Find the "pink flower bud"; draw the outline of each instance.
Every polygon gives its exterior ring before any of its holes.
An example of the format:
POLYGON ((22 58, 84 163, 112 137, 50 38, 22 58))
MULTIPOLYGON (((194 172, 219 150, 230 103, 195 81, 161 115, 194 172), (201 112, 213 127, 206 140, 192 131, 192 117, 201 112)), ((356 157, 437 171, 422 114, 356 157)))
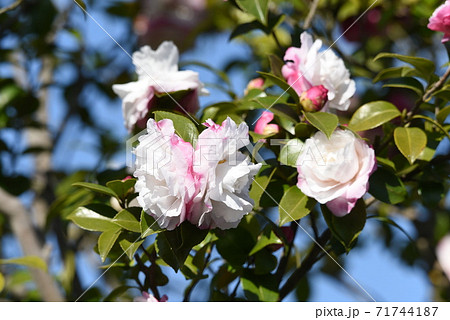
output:
POLYGON ((269 122, 273 120, 274 116, 274 114, 273 113, 268 111, 264 111, 256 123, 254 130, 254 132, 258 134, 267 135, 280 132, 279 131, 279 126, 275 124, 269 124, 269 122))
POLYGON ((247 86, 245 90, 245 95, 247 95, 250 90, 254 89, 258 89, 262 90, 264 85, 264 79, 260 78, 256 78, 252 80, 247 84, 247 86))
POLYGON ((444 32, 444 36, 442 40, 443 43, 450 40, 450 0, 447 0, 445 4, 443 4, 436 9, 432 15, 429 20, 428 28, 434 31, 444 32))
POLYGON ((328 100, 328 91, 323 85, 319 85, 313 87, 306 91, 302 93, 300 97, 300 101, 305 111, 311 112, 312 111, 320 111, 328 100))

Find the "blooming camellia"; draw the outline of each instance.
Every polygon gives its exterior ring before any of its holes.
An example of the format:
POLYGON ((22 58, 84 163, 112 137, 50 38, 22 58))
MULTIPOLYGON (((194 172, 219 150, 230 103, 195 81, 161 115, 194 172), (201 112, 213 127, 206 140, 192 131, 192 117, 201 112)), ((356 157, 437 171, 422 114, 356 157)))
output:
POLYGON ((346 111, 350 105, 350 99, 354 94, 356 89, 354 81, 350 79, 350 73, 346 68, 343 61, 339 58, 330 49, 320 53, 319 51, 322 46, 322 40, 317 40, 313 43, 312 36, 306 32, 301 33, 301 42, 302 44, 300 48, 292 47, 287 50, 283 60, 287 63, 282 67, 282 73, 288 84, 292 86, 299 96, 313 87, 323 85, 327 91, 328 100, 324 106, 324 111, 337 110, 346 111))
POLYGON ((136 157, 136 168, 134 175, 137 179, 135 189, 139 194, 137 199, 140 205, 146 212, 154 217, 162 228, 173 229, 184 221, 189 210, 196 192, 197 184, 192 169, 193 149, 190 143, 184 141, 176 135, 172 120, 166 119, 156 122, 149 118, 147 125, 147 134, 139 138, 140 142, 135 151, 136 157))
POLYGON ((442 40, 442 43, 446 42, 450 40, 450 0, 448 0, 436 9, 432 15, 429 20, 428 28, 434 31, 444 32, 444 36, 442 40))
POLYGON ((144 211, 153 216, 161 227, 172 230, 184 221, 187 220, 201 228, 216 228, 225 229, 236 227, 244 215, 248 214, 253 209, 253 202, 249 195, 249 187, 255 174, 259 171, 261 164, 254 164, 238 150, 249 143, 248 132, 248 127, 244 122, 238 126, 232 119, 228 118, 220 125, 215 124, 211 119, 204 124, 208 127, 199 136, 195 152, 190 143, 186 142, 176 135, 172 120, 166 119, 156 122, 151 118, 147 124, 147 134, 139 138, 140 143, 136 149, 136 170, 134 174, 137 179, 135 189, 139 194, 137 199, 144 211))
POLYGON ((163 295, 159 300, 151 294, 150 294, 146 292, 142 292, 142 296, 134 298, 134 302, 167 302, 168 300, 168 299, 167 295, 163 295))
POLYGON ((183 111, 194 113, 198 110, 198 95, 208 94, 208 91, 203 88, 203 84, 199 80, 198 73, 193 71, 178 71, 178 65, 179 55, 177 47, 171 42, 164 41, 156 51, 147 46, 142 47, 139 51, 133 53, 133 64, 135 65, 138 76, 138 81, 123 84, 113 85, 113 91, 123 99, 122 108, 126 127, 131 132, 136 125, 140 127, 145 126, 146 117, 150 109, 155 103, 156 94, 173 93, 179 91, 188 90, 184 100, 180 100, 179 103, 184 110, 183 111))
POLYGON ((368 183, 369 177, 376 168, 376 163, 374 150, 366 144, 363 140, 356 137, 351 131, 347 130, 336 129, 328 140, 326 135, 320 131, 306 141, 297 161, 298 177, 298 181, 297 185, 304 194, 315 199, 322 204, 326 204, 332 213, 337 216, 343 216, 349 213, 355 205, 358 199, 362 197, 368 190, 368 183))
POLYGON ((238 126, 229 116, 220 126, 209 120, 204 124, 209 127, 199 135, 195 154, 194 171, 200 176, 202 192, 197 197, 197 207, 189 218, 192 223, 197 225, 201 228, 216 228, 225 229, 237 227, 242 217, 252 210, 254 203, 249 196, 249 189, 252 179, 261 168, 261 164, 252 164, 250 159, 238 150, 249 143, 248 127, 244 122, 238 126))

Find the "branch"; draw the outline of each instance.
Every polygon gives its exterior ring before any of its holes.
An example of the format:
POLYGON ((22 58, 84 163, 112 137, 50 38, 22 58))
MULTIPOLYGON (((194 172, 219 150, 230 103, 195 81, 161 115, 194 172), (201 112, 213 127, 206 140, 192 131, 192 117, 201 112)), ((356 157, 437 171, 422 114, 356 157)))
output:
MULTIPOLYGON (((45 260, 44 251, 42 247, 35 231, 30 221, 27 210, 18 198, 8 193, 0 187, 0 212, 4 213, 9 219, 12 231, 17 239, 19 240, 24 256, 37 256, 45 260)), ((64 299, 60 292, 58 287, 52 276, 42 270, 31 267, 30 271, 36 285, 44 301, 63 301, 64 299)))
POLYGON ((0 14, 2 14, 15 9, 16 8, 24 1, 22 0, 17 0, 17 1, 6 7, 2 8, 0 8, 0 14))
POLYGON ((319 2, 319 0, 313 0, 310 10, 305 20, 303 27, 305 30, 309 28, 316 12, 319 2))
POLYGON ((280 290, 279 301, 281 301, 296 287, 299 282, 305 275, 321 257, 322 249, 331 237, 331 233, 328 228, 319 238, 317 242, 314 245, 307 257, 304 260, 299 268, 295 270, 285 283, 283 287, 280 290))

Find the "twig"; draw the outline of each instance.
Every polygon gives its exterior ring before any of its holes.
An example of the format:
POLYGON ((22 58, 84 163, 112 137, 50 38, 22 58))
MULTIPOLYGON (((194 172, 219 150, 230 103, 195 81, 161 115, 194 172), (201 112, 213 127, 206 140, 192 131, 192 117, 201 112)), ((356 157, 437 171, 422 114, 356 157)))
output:
POLYGON ((282 287, 281 286, 279 297, 279 301, 281 301, 296 287, 298 283, 313 266, 322 256, 321 253, 323 253, 321 247, 324 247, 331 237, 331 233, 328 228, 319 238, 317 243, 313 247, 308 255, 304 260, 299 268, 295 270, 282 287))
POLYGON ((17 1, 6 7, 2 8, 0 8, 0 14, 2 14, 8 11, 14 10, 16 8, 24 1, 22 0, 17 0, 17 1))
POLYGON ((313 0, 312 4, 311 5, 310 10, 305 20, 303 27, 305 30, 309 28, 316 12, 318 6, 319 0, 313 0))
POLYGON ((285 275, 288 260, 290 255, 296 234, 298 229, 298 224, 294 221, 292 221, 290 226, 293 231, 294 236, 292 242, 288 244, 288 246, 287 250, 284 250, 283 255, 281 259, 277 270, 276 273, 279 283, 281 283, 284 273, 285 275))

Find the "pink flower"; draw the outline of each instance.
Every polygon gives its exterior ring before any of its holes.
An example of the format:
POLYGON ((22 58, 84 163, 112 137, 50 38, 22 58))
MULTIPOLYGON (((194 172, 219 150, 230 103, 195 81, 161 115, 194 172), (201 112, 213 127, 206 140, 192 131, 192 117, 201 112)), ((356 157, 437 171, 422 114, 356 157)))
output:
POLYGON ((450 234, 449 234, 445 236, 439 241, 439 242, 436 248, 436 251, 437 259, 448 279, 450 280, 450 234))
POLYGON ((264 111, 256 123, 254 130, 255 133, 263 135, 268 135, 274 133, 278 133, 279 131, 279 126, 275 124, 269 124, 273 119, 274 118, 274 114, 273 113, 268 111, 264 111))
POLYGON ((157 50, 152 50, 149 46, 145 46, 133 54, 133 62, 136 67, 136 71, 138 75, 138 81, 122 84, 113 85, 113 91, 123 99, 122 106, 125 125, 130 132, 137 126, 144 127, 150 109, 154 107, 157 102, 157 96, 182 91, 186 91, 186 101, 178 101, 181 106, 180 111, 186 111, 194 114, 198 109, 198 95, 204 95, 209 93, 203 88, 203 84, 199 80, 198 73, 193 71, 178 71, 178 65, 179 55, 177 47, 171 42, 166 41, 161 44, 157 50))
POLYGON ((358 199, 362 197, 368 190, 368 181, 370 176, 376 169, 376 163, 374 150, 367 145, 364 141, 358 138, 349 130, 336 129, 328 140, 325 134, 320 131, 306 141, 297 161, 298 177, 298 181, 297 185, 304 194, 315 199, 322 204, 326 204, 332 213, 337 216, 343 216, 349 213, 355 205, 358 199))
POLYGON ((192 145, 176 135, 172 120, 166 119, 157 122, 150 118, 147 124, 147 134, 139 138, 140 143, 135 150, 136 158, 136 170, 133 175, 137 178, 135 189, 139 194, 137 200, 144 211, 156 219, 160 227, 171 230, 183 222, 191 209, 192 201, 198 190, 198 183, 192 171, 193 151, 192 145))
POLYGON ((140 297, 136 297, 134 300, 134 302, 167 302, 168 300, 168 299, 167 295, 163 295, 160 299, 160 300, 157 299, 152 295, 146 292, 142 292, 142 296, 140 297))
POLYGON ((322 85, 318 85, 320 86, 315 86, 302 93, 300 97, 300 101, 302 105, 304 110, 309 112, 314 111, 320 111, 328 100, 328 90, 322 85))
POLYGON ((327 95, 328 99, 324 106, 324 111, 337 110, 346 111, 350 105, 350 99, 354 94, 356 89, 354 81, 350 79, 350 73, 346 68, 343 61, 339 58, 329 49, 319 52, 322 46, 322 40, 313 41, 312 36, 305 32, 301 33, 301 48, 292 47, 287 50, 284 58, 285 64, 282 69, 282 73, 288 84, 292 86, 299 96, 313 87, 322 85, 328 91, 327 95))
POLYGON ((211 119, 204 123, 208 128, 199 135, 195 153, 194 171, 199 177, 201 191, 194 201, 194 209, 189 217, 189 221, 201 228, 217 228, 224 229, 235 228, 239 223, 244 215, 248 214, 252 209, 254 204, 249 195, 249 189, 254 177, 260 168, 262 164, 253 164, 248 157, 238 150, 249 143, 248 127, 244 122, 238 126, 229 116, 221 125, 215 124, 211 119))
POLYGON ((432 15, 429 20, 428 28, 434 31, 443 32, 444 36, 442 40, 442 43, 446 42, 450 40, 450 0, 448 0, 436 9, 432 15))

